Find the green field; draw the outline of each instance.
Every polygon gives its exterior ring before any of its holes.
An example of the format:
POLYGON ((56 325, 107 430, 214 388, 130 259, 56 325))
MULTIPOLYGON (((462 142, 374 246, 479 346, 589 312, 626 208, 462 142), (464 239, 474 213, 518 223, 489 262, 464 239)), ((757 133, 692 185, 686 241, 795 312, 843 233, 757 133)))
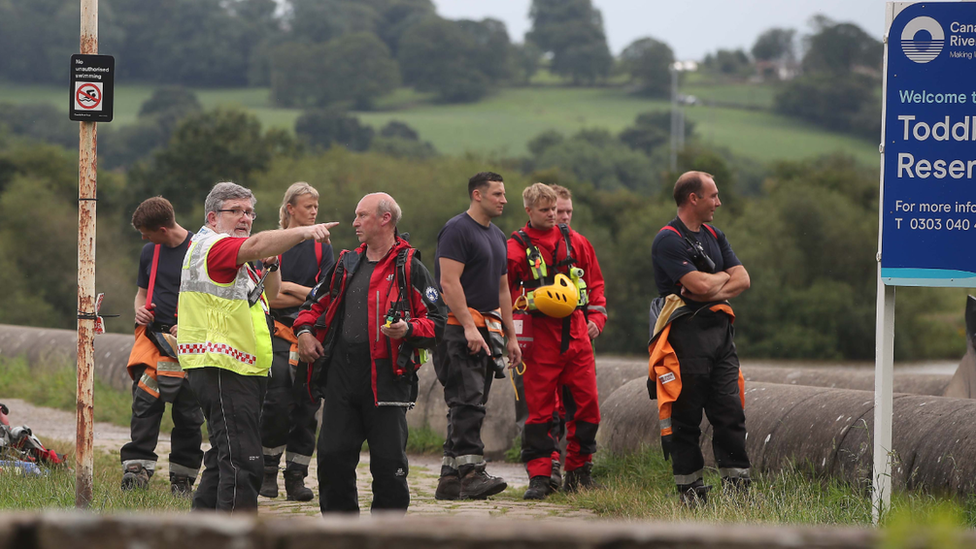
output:
MULTIPOLYGON (((501 88, 479 103, 446 105, 433 103, 428 95, 402 89, 376 103, 380 111, 357 113, 364 122, 378 128, 390 120, 400 120, 417 129, 423 139, 431 142, 442 153, 458 154, 470 151, 514 156, 526 154, 526 143, 539 133, 551 129, 569 134, 584 128, 604 128, 617 132, 629 125, 640 112, 669 109, 669 101, 638 98, 619 87, 573 88, 549 86, 545 87, 501 88)), ((877 145, 868 141, 826 131, 800 121, 754 108, 768 106, 772 100, 772 88, 760 85, 692 83, 681 92, 695 95, 706 101, 720 101, 753 106, 749 109, 702 106, 686 106, 686 116, 697 124, 697 132, 708 143, 729 148, 735 153, 762 161, 803 158, 839 151, 850 153, 866 166, 878 164, 877 145)), ((268 89, 196 89, 203 106, 236 105, 252 111, 266 127, 292 128, 300 110, 271 107, 268 89)), ((18 86, 6 84, 0 86, 2 101, 15 103, 50 102, 67 111, 67 90, 49 86, 18 86)), ((139 107, 151 94, 152 86, 118 86, 114 126, 129 124, 135 120, 139 107)))

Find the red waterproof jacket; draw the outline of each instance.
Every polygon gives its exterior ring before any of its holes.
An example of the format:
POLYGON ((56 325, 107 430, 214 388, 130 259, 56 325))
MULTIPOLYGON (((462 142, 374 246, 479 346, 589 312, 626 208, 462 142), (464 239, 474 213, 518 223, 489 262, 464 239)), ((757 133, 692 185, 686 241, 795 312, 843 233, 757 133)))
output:
MULTIPOLYGON (((420 260, 418 252, 398 237, 394 246, 375 267, 370 280, 367 303, 349 305, 367 307, 373 393, 375 405, 410 406, 416 399, 417 381, 413 371, 395 372, 400 345, 405 341, 417 349, 431 349, 444 331, 447 310, 431 276, 420 260), (401 249, 408 249, 405 271, 409 295, 405 297, 410 309, 404 313, 409 329, 404 339, 390 339, 378 329, 386 322, 386 314, 400 297, 396 271, 396 259, 401 249)), ((295 334, 308 326, 325 348, 325 357, 331 357, 337 337, 341 334, 341 322, 347 284, 365 257, 365 244, 354 250, 343 250, 332 270, 315 288, 293 324, 295 334)))
MULTIPOLYGON (((589 293, 589 304, 583 309, 577 309, 571 316, 570 336, 572 340, 589 342, 587 331, 587 320, 592 320, 602 332, 607 320, 606 300, 604 290, 604 279, 593 247, 585 237, 570 228, 569 233, 575 266, 584 270, 583 277, 589 293)), ((568 257, 564 236, 558 226, 546 231, 537 230, 527 224, 522 230, 529 236, 531 243, 539 248, 551 276, 558 272, 568 275, 568 268, 555 269, 555 265, 568 257)), ((522 292, 522 283, 529 283, 533 280, 526 256, 526 249, 513 237, 508 239, 507 248, 508 280, 512 295, 513 303, 522 292)), ((544 337, 550 341, 561 342, 563 320, 536 314, 533 318, 533 331, 536 338, 544 337)))

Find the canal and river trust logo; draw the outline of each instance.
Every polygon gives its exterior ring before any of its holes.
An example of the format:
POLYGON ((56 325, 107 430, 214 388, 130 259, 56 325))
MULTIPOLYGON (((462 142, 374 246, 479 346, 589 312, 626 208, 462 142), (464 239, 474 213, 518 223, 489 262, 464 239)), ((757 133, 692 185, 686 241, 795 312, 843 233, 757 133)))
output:
POLYGON ((933 18, 926 16, 920 16, 911 20, 904 28, 901 38, 902 50, 910 60, 922 64, 927 63, 938 57, 945 44, 945 34, 941 25, 933 18))

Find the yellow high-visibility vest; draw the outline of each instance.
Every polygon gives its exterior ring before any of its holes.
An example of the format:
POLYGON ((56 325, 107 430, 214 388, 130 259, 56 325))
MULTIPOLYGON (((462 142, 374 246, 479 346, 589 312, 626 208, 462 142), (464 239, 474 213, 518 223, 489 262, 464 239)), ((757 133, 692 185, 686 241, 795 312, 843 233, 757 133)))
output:
POLYGON ((207 258, 213 244, 230 235, 216 233, 205 226, 194 235, 183 262, 178 307, 177 349, 180 363, 184 370, 206 367, 217 367, 248 376, 267 376, 272 363, 272 349, 271 336, 267 319, 268 305, 264 293, 253 306, 249 306, 247 294, 257 286, 249 273, 250 267, 246 265, 238 271, 236 279, 229 283, 217 283, 210 278, 207 269, 207 258))

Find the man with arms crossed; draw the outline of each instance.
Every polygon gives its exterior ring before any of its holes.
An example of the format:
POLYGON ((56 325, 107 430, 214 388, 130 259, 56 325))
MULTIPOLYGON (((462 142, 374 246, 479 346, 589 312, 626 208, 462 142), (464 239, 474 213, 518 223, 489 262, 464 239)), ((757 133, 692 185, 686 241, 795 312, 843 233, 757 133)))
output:
POLYGON ((505 236, 490 220, 501 215, 507 202, 502 175, 482 171, 470 178, 468 185, 470 204, 468 210, 449 220, 439 233, 436 257, 436 274, 444 299, 450 311, 443 339, 434 351, 434 363, 438 378, 444 387, 445 400, 448 405, 448 423, 441 474, 434 497, 442 500, 465 499, 482 499, 503 491, 507 486, 505 480, 486 473, 481 432, 491 382, 500 364, 503 377, 502 355, 507 347, 510 365, 520 365, 521 357, 513 326, 511 297, 508 288, 505 236))
POLYGON ((708 225, 721 202, 713 175, 692 170, 679 176, 672 192, 678 209, 676 217, 658 232, 652 246, 654 276, 660 295, 651 304, 651 333, 648 390, 658 403, 663 449, 666 458, 671 458, 674 477, 681 500, 689 508, 705 503, 709 487, 702 484, 704 461, 700 448, 700 424, 703 410, 713 428, 713 451, 725 489, 744 492, 750 484, 750 463, 745 449, 744 385, 733 340, 734 313, 728 301, 750 288, 750 277, 733 251, 724 233, 708 225))

